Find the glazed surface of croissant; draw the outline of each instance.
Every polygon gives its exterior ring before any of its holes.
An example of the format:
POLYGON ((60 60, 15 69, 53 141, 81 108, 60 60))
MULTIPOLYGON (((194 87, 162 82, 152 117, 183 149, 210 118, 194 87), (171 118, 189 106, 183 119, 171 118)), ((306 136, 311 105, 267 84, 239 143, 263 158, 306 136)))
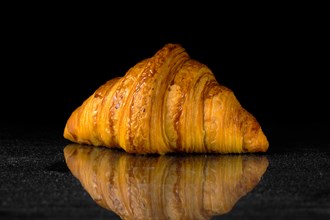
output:
POLYGON ((256 118, 242 107, 232 91, 228 88, 219 84, 211 70, 205 65, 191 58, 182 46, 178 44, 167 44, 151 57, 143 60, 128 70, 124 76, 111 79, 103 84, 74 111, 67 121, 64 131, 64 138, 77 143, 114 148, 121 148, 127 152, 144 154, 149 153, 165 154, 170 152, 203 153, 213 152, 222 153, 266 152, 269 144, 256 118))

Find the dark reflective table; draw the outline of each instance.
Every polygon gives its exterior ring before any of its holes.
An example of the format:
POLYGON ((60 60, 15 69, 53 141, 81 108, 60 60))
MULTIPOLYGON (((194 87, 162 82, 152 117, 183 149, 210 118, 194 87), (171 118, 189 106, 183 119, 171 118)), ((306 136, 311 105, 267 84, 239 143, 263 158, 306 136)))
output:
POLYGON ((61 128, 57 130, 47 128, 28 130, 2 127, 0 135, 0 144, 1 150, 0 158, 0 219, 149 219, 206 219, 330 219, 330 149, 328 143, 322 142, 311 144, 297 143, 281 145, 277 143, 270 146, 270 150, 264 154, 232 155, 187 155, 145 156, 129 155, 124 152, 73 144, 62 138, 61 128))

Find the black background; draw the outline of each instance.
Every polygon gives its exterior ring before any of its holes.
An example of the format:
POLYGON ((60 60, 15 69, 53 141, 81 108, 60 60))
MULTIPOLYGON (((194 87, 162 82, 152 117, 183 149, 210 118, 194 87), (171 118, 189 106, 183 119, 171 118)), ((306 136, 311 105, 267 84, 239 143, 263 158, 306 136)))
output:
POLYGON ((243 106, 257 118, 272 143, 289 143, 294 142, 311 143, 328 141, 329 121, 327 104, 328 100, 327 59, 326 15, 323 11, 323 6, 295 4, 271 5, 238 5, 227 7, 219 5, 196 4, 182 5, 169 5, 140 9, 135 5, 129 4, 121 10, 116 6, 100 6, 95 8, 88 5, 18 5, 5 9, 2 30, 2 57, 1 104, 1 125, 14 127, 41 129, 56 129, 61 132, 71 112, 77 107, 102 84, 113 77, 124 75, 128 69, 143 59, 150 57, 167 43, 179 43, 184 47, 191 57, 207 65, 214 73, 219 83, 233 90, 236 96, 243 106))

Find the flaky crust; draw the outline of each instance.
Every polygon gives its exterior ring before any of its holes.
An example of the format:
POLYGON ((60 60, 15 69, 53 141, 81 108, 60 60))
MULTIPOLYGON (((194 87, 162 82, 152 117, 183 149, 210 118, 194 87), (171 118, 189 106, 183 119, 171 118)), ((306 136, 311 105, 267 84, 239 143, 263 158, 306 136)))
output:
POLYGON ((269 145, 268 141, 255 117, 242 107, 231 90, 217 82, 213 73, 207 66, 191 58, 182 46, 178 44, 167 44, 154 55, 140 62, 128 70, 124 76, 111 79, 101 86, 74 111, 69 118, 64 130, 64 137, 76 143, 115 148, 121 148, 130 153, 138 153, 142 154, 151 153, 165 154, 170 152, 203 153, 213 152, 222 153, 265 152, 269 145))

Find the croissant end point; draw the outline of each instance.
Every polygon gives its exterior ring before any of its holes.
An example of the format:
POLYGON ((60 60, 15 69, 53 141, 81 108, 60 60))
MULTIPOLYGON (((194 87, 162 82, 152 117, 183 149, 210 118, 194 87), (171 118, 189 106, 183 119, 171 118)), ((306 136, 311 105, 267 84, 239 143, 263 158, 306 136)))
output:
POLYGON ((260 128, 255 138, 248 142, 246 144, 245 148, 246 148, 248 152, 265 152, 267 151, 269 146, 269 142, 268 142, 267 138, 263 132, 261 128, 260 128))

